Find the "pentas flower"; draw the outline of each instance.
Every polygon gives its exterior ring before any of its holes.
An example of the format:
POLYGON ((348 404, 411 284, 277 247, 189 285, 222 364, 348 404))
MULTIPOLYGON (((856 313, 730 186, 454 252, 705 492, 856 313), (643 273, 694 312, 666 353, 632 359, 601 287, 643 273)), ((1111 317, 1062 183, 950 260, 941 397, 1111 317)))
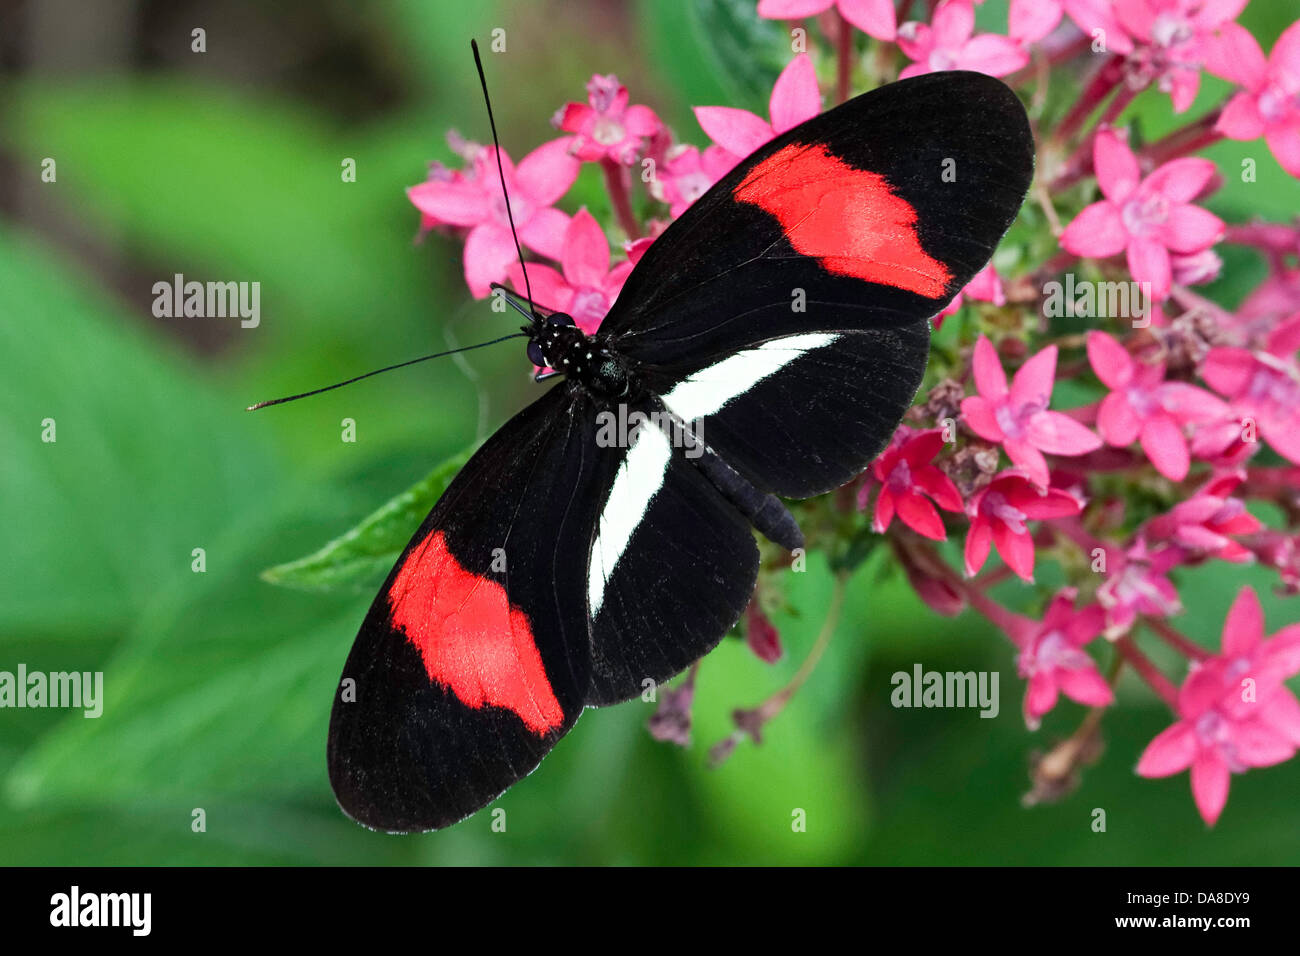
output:
POLYGON ((1099 131, 1094 142, 1094 164, 1103 199, 1084 208, 1060 236, 1060 245, 1072 254, 1103 259, 1125 251, 1133 280, 1150 284, 1152 298, 1158 301, 1168 297, 1172 279, 1171 253, 1195 254, 1214 244, 1223 235, 1224 223, 1213 214, 1190 203, 1209 183, 1216 169, 1210 160, 1191 157, 1176 159, 1157 167, 1146 179, 1141 177, 1137 158, 1117 132, 1108 127, 1099 131))
POLYGON ((1260 522, 1247 511, 1243 501, 1231 494, 1245 478, 1241 471, 1215 476, 1191 497, 1177 504, 1168 512, 1150 520, 1144 527, 1144 534, 1149 541, 1169 541, 1197 555, 1207 555, 1231 562, 1247 562, 1253 559, 1252 553, 1230 536, 1253 533, 1261 528, 1260 522))
POLYGON ((1080 502, 1067 492, 1059 489, 1042 489, 1016 469, 1009 469, 996 477, 969 500, 966 510, 971 522, 965 545, 965 572, 968 577, 975 575, 984 564, 993 545, 1004 561, 1022 580, 1032 582, 1035 560, 1034 545, 1026 521, 1077 515, 1082 510, 1080 502))
MULTIPOLYGON (((896 514, 907 525, 919 534, 934 540, 946 540, 946 531, 935 505, 953 512, 961 512, 963 507, 961 496, 952 480, 931 462, 944 445, 942 430, 935 429, 914 433, 904 425, 888 449, 872 463, 872 473, 881 486, 876 500, 873 527, 879 533, 886 532, 896 514)), ((859 496, 859 505, 865 507, 865 484, 859 496)))
POLYGON ((759 17, 781 20, 796 20, 817 15, 835 7, 847 22, 871 36, 882 40, 891 41, 895 39, 896 21, 894 0, 759 0, 757 10, 759 17))
POLYGON ((563 272, 539 263, 528 264, 526 285, 521 267, 517 261, 508 267, 508 276, 515 289, 521 293, 530 286, 536 303, 546 308, 570 314, 583 332, 594 333, 617 296, 633 267, 631 260, 610 268, 611 253, 608 239, 597 221, 583 207, 569 222, 558 258, 563 272))
POLYGON ((1212 421, 1226 414, 1227 405, 1202 389, 1182 382, 1165 382, 1165 363, 1140 363, 1115 339, 1103 332, 1091 331, 1087 338, 1087 355, 1096 374, 1113 391, 1102 401, 1096 425, 1103 438, 1112 446, 1123 447, 1138 439, 1146 455, 1161 474, 1173 481, 1183 481, 1189 469, 1190 457, 1184 429, 1188 424, 1212 421))
MULTIPOLYGON (((496 149, 487 146, 476 153, 471 173, 458 180, 435 179, 407 189, 408 196, 430 225, 465 228, 464 270, 467 283, 476 299, 488 295, 491 283, 506 279, 508 266, 517 258, 496 163, 496 149)), ((500 154, 519 243, 551 259, 559 259, 569 216, 550 206, 569 190, 578 175, 579 162, 569 154, 571 140, 566 137, 541 145, 515 166, 503 149, 500 154)))
POLYGON ((1252 140, 1262 136, 1280 165, 1291 175, 1300 177, 1300 21, 1296 21, 1280 36, 1270 56, 1266 60, 1258 42, 1246 29, 1236 24, 1225 24, 1216 54, 1207 65, 1217 74, 1240 84, 1244 89, 1228 100, 1214 128, 1231 139, 1252 140))
POLYGON ((811 58, 806 54, 799 54, 785 67, 775 82, 769 100, 770 122, 746 110, 727 107, 695 107, 694 114, 704 132, 731 157, 728 168, 770 140, 820 113, 820 94, 811 58))
POLYGON ((1300 464, 1300 366, 1296 363, 1294 354, 1300 342, 1300 318, 1299 314, 1294 319, 1275 328, 1270 335, 1265 349, 1254 351, 1233 347, 1217 347, 1208 353, 1201 369, 1202 376, 1209 385, 1232 402, 1234 409, 1242 415, 1241 424, 1252 421, 1258 432, 1277 452, 1292 462, 1300 464))
POLYGON ((1082 32, 1091 36, 1096 30, 1102 30, 1107 50, 1123 54, 1131 52, 1134 46, 1116 16, 1112 0, 1011 0, 1009 12, 1009 33, 1011 38, 1022 44, 1034 43, 1044 38, 1056 28, 1064 15, 1068 14, 1082 32))
POLYGON ((958 70, 972 70, 999 77, 1012 73, 1028 64, 1029 56, 1018 43, 1009 37, 992 34, 973 35, 975 12, 970 0, 944 0, 935 11, 930 25, 913 21, 902 24, 898 29, 897 42, 902 51, 915 62, 900 72, 900 79, 937 71, 958 70))
POLYGON ((1065 589, 1051 602, 1040 628, 1021 649, 1017 659, 1018 674, 1028 680, 1023 708, 1027 727, 1038 729, 1042 716, 1053 708, 1061 694, 1088 706, 1104 706, 1113 703, 1113 692, 1097 669, 1094 661, 1082 648, 1102 631, 1106 616, 1098 605, 1090 605, 1078 611, 1074 610, 1075 589, 1065 589))
POLYGON ((994 347, 986 337, 980 336, 974 351, 974 377, 978 395, 965 398, 961 406, 963 418, 973 431, 981 437, 1001 444, 1014 464, 1020 466, 1035 483, 1046 489, 1049 482, 1048 466, 1042 452, 1061 455, 1080 455, 1097 449, 1102 443, 1098 437, 1077 421, 1061 413, 1047 410, 1054 382, 1057 346, 1050 346, 1031 358, 1015 373, 1010 388, 994 347))
POLYGON ((1180 720, 1153 739, 1138 761, 1137 772, 1144 777, 1166 777, 1189 768, 1195 804, 1207 824, 1214 825, 1226 804, 1231 774, 1279 763, 1291 758, 1300 744, 1300 704, 1281 681, 1300 672, 1300 625, 1291 625, 1267 640, 1263 639, 1263 614, 1253 590, 1245 586, 1229 611, 1223 630, 1221 654, 1195 666, 1178 694, 1177 711, 1180 720))
POLYGON ((1180 563, 1182 555, 1178 548, 1166 547, 1151 551, 1145 540, 1140 538, 1127 549, 1106 549, 1106 579, 1097 589, 1096 597, 1105 614, 1105 636, 1113 641, 1129 631, 1139 615, 1162 618, 1181 613, 1182 605, 1175 587, 1167 575, 1169 570, 1180 563))
POLYGON ((1160 89, 1170 94, 1175 112, 1182 113, 1193 103, 1199 88, 1200 68, 1207 55, 1215 56, 1218 50, 1211 50, 1219 41, 1217 31, 1235 19, 1249 0, 1126 0, 1115 5, 1115 13, 1126 31, 1142 45, 1137 54, 1148 74, 1155 75, 1160 89))
POLYGON ((598 161, 605 159, 624 165, 632 165, 648 139, 663 127, 653 110, 643 105, 629 105, 629 93, 613 74, 603 76, 594 74, 587 85, 588 104, 570 102, 560 109, 552 119, 552 124, 562 130, 575 134, 571 150, 578 159, 585 161, 598 161))
POLYGON ((775 663, 784 655, 778 631, 763 611, 756 595, 750 602, 745 613, 745 637, 747 645, 758 658, 766 663, 775 663))
POLYGON ((944 319, 958 311, 966 298, 987 302, 1000 306, 1005 305, 1006 299, 1003 284, 991 261, 970 280, 943 311, 932 319, 936 329, 941 328, 944 319))

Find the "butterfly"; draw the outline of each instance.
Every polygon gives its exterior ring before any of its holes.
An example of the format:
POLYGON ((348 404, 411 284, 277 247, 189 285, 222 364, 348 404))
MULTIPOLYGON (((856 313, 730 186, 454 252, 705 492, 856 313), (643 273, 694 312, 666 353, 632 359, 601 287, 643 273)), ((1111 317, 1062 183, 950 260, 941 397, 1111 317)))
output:
POLYGON ((804 547, 803 534, 781 498, 803 499, 833 490, 859 475, 888 442, 921 384, 929 349, 930 321, 988 261, 1024 199, 1033 172, 1033 141, 1024 108, 1009 87, 984 74, 946 71, 908 79, 862 94, 787 131, 748 156, 696 201, 649 246, 596 332, 588 336, 564 313, 541 314, 530 300, 510 299, 527 317, 527 357, 560 381, 503 425, 463 467, 414 535, 373 601, 346 662, 329 723, 329 779, 342 810, 368 828, 399 833, 444 828, 481 809, 536 767, 585 710, 636 698, 706 655, 732 628, 752 595, 760 562, 754 531, 790 551, 804 547))

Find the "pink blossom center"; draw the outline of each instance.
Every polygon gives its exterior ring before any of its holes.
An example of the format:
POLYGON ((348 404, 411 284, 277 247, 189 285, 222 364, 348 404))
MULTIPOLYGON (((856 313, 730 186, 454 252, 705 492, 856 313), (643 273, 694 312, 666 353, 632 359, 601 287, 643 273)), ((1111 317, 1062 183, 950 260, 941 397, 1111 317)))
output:
POLYGON ((1247 768, 1238 756, 1236 746, 1231 742, 1230 723, 1216 710, 1209 710, 1195 721, 1194 730, 1197 740, 1202 749, 1216 752, 1232 772, 1243 773, 1247 768))
POLYGON ((1136 197, 1125 203, 1121 212, 1123 222, 1130 235, 1141 235, 1156 230, 1167 221, 1169 214, 1169 203, 1160 193, 1148 193, 1136 197))
POLYGON ((1091 659, 1081 650, 1071 645, 1067 636, 1060 629, 1052 631, 1040 638, 1032 655, 1026 655, 1026 659, 1022 660, 1022 665, 1027 672, 1024 677, 1040 672, 1050 672, 1058 669, 1067 670, 1080 670, 1090 665, 1091 659))
POLYGON ((621 122, 608 116, 599 116, 593 125, 591 138, 600 145, 608 147, 622 142, 626 137, 625 128, 621 122))
POLYGON ((1277 361, 1277 367, 1270 367, 1271 363, 1265 361, 1273 356, 1260 356, 1261 360, 1249 382, 1244 394, 1245 398, 1282 409, 1287 409, 1300 406, 1300 384, 1289 374, 1286 366, 1277 361))
POLYGON ((893 491, 899 493, 905 492, 912 487, 912 478, 909 464, 906 460, 900 459, 890 472, 887 481, 888 487, 893 491))
POLYGON ((1151 31, 1153 42, 1160 46, 1168 48, 1188 42, 1196 36, 1196 29, 1188 19, 1178 13, 1166 12, 1159 15, 1153 23, 1151 31))
POLYGON ((935 71, 948 71, 957 68, 957 59, 955 55, 946 49, 941 48, 937 48, 930 53, 928 60, 928 64, 931 69, 935 71))
POLYGON ((1291 97, 1280 85, 1271 82, 1259 95, 1257 101, 1257 107, 1264 120, 1270 125, 1280 124, 1288 120, 1292 114, 1300 114, 1300 94, 1291 97))
POLYGON ((1047 401, 1039 400, 1013 407, 1009 402, 999 405, 995 411, 995 419, 1005 435, 1011 438, 1018 439, 1023 438, 1030 419, 1045 409, 1047 405, 1047 401))
POLYGON ((980 503, 980 510, 985 516, 999 520, 1011 531, 1015 534, 1026 534, 1025 522, 1027 518, 1027 514, 1010 504, 1005 495, 997 491, 988 491, 980 503))
MULTIPOLYGON (((512 193, 510 199, 510 212, 513 216, 516 227, 521 226, 526 219, 531 216, 532 206, 526 199, 519 194, 517 187, 512 185, 512 193)), ((507 215, 505 198, 498 192, 494 192, 490 198, 490 212, 495 221, 502 225, 509 226, 509 219, 507 215)))

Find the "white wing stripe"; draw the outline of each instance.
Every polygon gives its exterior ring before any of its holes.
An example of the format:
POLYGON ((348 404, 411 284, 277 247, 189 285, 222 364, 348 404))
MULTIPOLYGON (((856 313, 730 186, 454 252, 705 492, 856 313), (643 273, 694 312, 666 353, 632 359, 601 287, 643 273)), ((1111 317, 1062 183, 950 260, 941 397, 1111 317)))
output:
POLYGON ((771 340, 756 348, 741 351, 682 380, 663 399, 664 403, 685 421, 692 422, 717 411, 730 401, 748 391, 761 380, 770 376, 811 350, 828 345, 838 338, 836 334, 812 333, 771 340))
POLYGON ((589 612, 593 620, 602 606, 605 589, 617 563, 626 549, 630 540, 664 481, 671 454, 667 438, 659 428, 647 422, 637 430, 637 438, 619 467, 608 498, 600 515, 597 538, 593 544, 589 562, 589 612))

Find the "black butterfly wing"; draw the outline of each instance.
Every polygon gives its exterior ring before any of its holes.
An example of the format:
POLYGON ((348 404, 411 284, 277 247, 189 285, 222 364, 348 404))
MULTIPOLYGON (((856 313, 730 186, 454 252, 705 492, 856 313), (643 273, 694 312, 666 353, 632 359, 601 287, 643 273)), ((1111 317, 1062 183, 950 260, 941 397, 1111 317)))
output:
POLYGON ((861 95, 790 130, 747 157, 666 229, 634 269, 601 329, 622 353, 642 363, 671 365, 732 352, 777 337, 824 330, 869 330, 910 324, 937 314, 987 261, 1019 209, 1033 173, 1033 141, 1024 108, 1005 83, 977 72, 944 72, 902 80, 861 95))
POLYGON ((601 484, 591 408, 582 396, 563 386, 554 389, 509 421, 471 458, 430 513, 386 581, 366 617, 346 663, 330 720, 327 766, 336 797, 348 816, 371 828, 401 833, 450 825, 482 807, 531 770, 576 721, 586 700, 590 663, 585 573, 595 502, 601 484))

